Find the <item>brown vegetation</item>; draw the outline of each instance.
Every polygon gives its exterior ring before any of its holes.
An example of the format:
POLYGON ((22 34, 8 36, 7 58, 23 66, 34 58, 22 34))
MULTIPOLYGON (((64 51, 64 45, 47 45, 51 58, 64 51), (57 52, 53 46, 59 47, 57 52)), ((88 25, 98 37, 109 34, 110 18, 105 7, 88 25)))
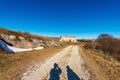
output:
POLYGON ((0 80, 20 80, 21 76, 23 75, 21 75, 24 71, 25 73, 25 71, 27 67, 35 62, 41 61, 41 62, 48 58, 48 57, 52 56, 57 52, 61 51, 61 48, 62 50, 65 46, 64 47, 62 46, 60 47, 48 48, 46 49, 34 51, 25 52, 21 52, 13 54, 3 54, 5 55, 0 54, 0 80))
POLYGON ((113 57, 119 60, 120 60, 120 39, 114 38, 110 36, 111 37, 106 36, 108 37, 105 36, 105 38, 103 34, 101 38, 99 35, 99 37, 96 41, 92 42, 85 43, 87 44, 83 46, 85 47, 83 48, 94 50, 102 51, 105 53, 103 54, 108 54, 113 57))
MULTIPOLYGON (((19 40, 18 36, 19 36, 29 39, 27 40, 31 40, 31 38, 36 39, 47 40, 51 40, 58 41, 60 39, 53 37, 48 37, 42 36, 31 34, 28 32, 23 32, 17 31, 19 32, 15 31, 9 30, 8 29, 0 28, 0 34, 14 35, 15 35, 17 40, 19 40)), ((0 37, 1 39, 1 35, 0 37)))
POLYGON ((114 38, 113 36, 106 34, 102 34, 95 40, 97 41, 87 42, 84 44, 82 50, 81 48, 81 53, 84 58, 85 61, 87 66, 90 71, 92 75, 94 80, 120 80, 120 39, 114 38))
POLYGON ((88 69, 91 74, 92 80, 120 80, 120 63, 113 58, 107 54, 103 54, 102 52, 95 51, 97 52, 90 50, 92 49, 86 49, 81 46, 80 49, 80 53, 82 56, 86 64, 87 69, 88 69))

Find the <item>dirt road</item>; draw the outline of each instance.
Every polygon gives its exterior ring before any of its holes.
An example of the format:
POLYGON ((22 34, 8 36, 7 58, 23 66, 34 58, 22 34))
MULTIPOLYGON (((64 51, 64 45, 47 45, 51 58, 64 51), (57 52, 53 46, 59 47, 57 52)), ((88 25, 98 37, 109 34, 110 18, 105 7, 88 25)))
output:
MULTIPOLYGON (((63 73, 59 74, 60 78, 60 80, 69 80, 69 78, 76 78, 74 77, 80 78, 77 80, 81 79, 85 80, 89 80, 90 79, 90 75, 87 70, 85 70, 84 66, 84 62, 79 52, 78 46, 68 46, 68 47, 61 51, 62 52, 57 53, 53 56, 50 58, 46 60, 41 63, 41 62, 36 63, 28 69, 26 73, 24 73, 22 78, 20 79, 23 80, 50 80, 48 79, 52 76, 49 76, 53 74, 50 74, 50 72, 54 67, 55 62, 58 66, 58 68, 60 68, 62 72, 63 73)), ((58 72, 60 71, 59 69, 58 72)))

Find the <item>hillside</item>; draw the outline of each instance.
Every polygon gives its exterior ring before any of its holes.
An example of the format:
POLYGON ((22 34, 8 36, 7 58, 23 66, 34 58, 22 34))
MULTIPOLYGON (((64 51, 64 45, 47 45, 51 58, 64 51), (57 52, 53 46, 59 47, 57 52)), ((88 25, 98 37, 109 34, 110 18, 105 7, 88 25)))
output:
POLYGON ((59 38, 50 37, 35 35, 36 34, 31 34, 27 32, 14 31, 2 28, 0 28, 0 39, 2 42, 1 44, 0 42, 1 49, 0 49, 3 53, 4 50, 2 49, 8 48, 4 46, 6 45, 3 45, 3 43, 7 45, 5 46, 9 46, 9 45, 15 49, 19 49, 17 48, 23 49, 21 48, 25 49, 25 48, 29 49, 33 48, 42 47, 46 48, 51 47, 61 46, 61 43, 59 43, 59 38))
POLYGON ((28 38, 32 38, 46 40, 53 40, 58 41, 58 38, 50 37, 42 36, 28 33, 28 32, 15 31, 6 29, 4 28, 0 28, 0 36, 1 38, 1 34, 14 35, 17 37, 19 36, 28 38))

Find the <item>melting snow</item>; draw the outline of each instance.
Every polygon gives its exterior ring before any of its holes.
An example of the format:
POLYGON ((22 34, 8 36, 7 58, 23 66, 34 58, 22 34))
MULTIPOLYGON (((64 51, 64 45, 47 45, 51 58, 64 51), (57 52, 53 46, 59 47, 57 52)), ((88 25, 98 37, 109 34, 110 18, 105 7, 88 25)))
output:
POLYGON ((4 42, 5 41, 0 40, 0 46, 5 50, 10 53, 17 52, 28 51, 35 50, 39 50, 45 48, 43 47, 31 48, 26 49, 22 48, 18 48, 10 46, 4 42))

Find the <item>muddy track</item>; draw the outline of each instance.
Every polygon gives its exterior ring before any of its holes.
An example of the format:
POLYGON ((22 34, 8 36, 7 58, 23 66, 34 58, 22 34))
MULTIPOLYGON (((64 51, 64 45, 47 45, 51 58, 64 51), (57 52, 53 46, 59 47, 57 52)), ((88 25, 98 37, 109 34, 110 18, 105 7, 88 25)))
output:
MULTIPOLYGON (((66 48, 60 52, 55 54, 54 56, 41 63, 38 63, 40 62, 34 64, 34 65, 29 68, 27 72, 23 74, 23 78, 22 76, 21 80, 49 80, 50 76, 50 72, 53 67, 54 63, 57 63, 58 67, 60 68, 62 72, 60 76, 60 80, 68 80, 68 76, 69 78, 68 73, 70 72, 74 73, 78 77, 81 79, 88 80, 90 79, 90 75, 87 70, 85 70, 84 66, 84 62, 82 58, 79 53, 79 50, 77 46, 70 46, 66 48), (67 69, 69 69, 69 72, 68 71, 67 69)), ((73 77, 74 79, 74 76, 73 77)))

